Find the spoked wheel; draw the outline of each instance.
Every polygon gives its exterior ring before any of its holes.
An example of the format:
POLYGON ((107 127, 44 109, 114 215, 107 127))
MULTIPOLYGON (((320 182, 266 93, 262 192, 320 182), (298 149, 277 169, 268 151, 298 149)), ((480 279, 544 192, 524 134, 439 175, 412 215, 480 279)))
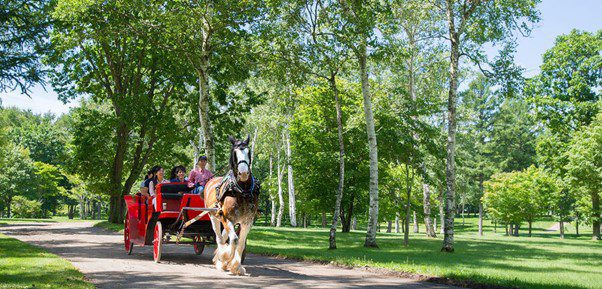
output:
POLYGON ((157 222, 154 229, 153 250, 153 257, 155 262, 158 263, 160 262, 162 250, 163 234, 162 225, 160 221, 157 221, 157 222))
POLYGON ((205 246, 205 245, 202 241, 201 237, 197 235, 193 237, 193 242, 194 251, 196 255, 201 255, 204 250, 205 246))
POLYGON ((130 239, 130 227, 129 216, 130 215, 126 214, 124 222, 124 240, 125 250, 127 255, 131 255, 133 247, 133 244, 131 240, 130 239))

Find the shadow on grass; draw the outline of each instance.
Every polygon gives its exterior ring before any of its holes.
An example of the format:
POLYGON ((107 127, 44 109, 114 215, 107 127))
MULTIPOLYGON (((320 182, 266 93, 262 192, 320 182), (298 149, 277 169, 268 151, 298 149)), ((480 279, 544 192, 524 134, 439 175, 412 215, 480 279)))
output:
POLYGON ((328 250, 328 232, 317 233, 304 231, 296 232, 261 228, 252 231, 249 245, 250 251, 267 254, 278 254, 300 259, 311 259, 325 261, 334 261, 347 265, 367 265, 422 274, 433 275, 460 280, 473 280, 480 283, 527 288, 588 288, 596 285, 568 280, 557 281, 556 274, 580 276, 584 274, 591 275, 591 279, 602 279, 594 276, 602 276, 602 246, 594 243, 590 244, 583 242, 548 242, 544 239, 530 238, 496 237, 499 239, 482 239, 462 237, 455 240, 456 254, 440 253, 441 239, 412 238, 410 247, 402 247, 402 236, 389 234, 378 237, 380 249, 367 249, 363 247, 363 233, 337 234, 338 249, 336 251, 328 250))

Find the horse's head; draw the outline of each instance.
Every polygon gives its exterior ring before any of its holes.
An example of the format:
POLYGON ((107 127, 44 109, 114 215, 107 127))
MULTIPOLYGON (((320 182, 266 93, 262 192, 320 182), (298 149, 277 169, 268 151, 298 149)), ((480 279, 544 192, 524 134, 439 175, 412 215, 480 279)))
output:
POLYGON ((245 141, 240 140, 236 140, 233 136, 229 136, 229 140, 232 145, 229 162, 231 170, 233 171, 237 179, 242 182, 246 182, 251 174, 250 167, 251 162, 250 151, 248 147, 249 139, 249 135, 245 141))

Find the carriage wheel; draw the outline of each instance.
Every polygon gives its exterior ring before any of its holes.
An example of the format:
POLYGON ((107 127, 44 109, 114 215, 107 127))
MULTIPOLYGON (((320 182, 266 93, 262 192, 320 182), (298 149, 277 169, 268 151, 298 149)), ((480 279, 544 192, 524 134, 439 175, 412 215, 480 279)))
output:
POLYGON ((200 236, 197 235, 193 237, 194 244, 193 242, 194 251, 196 255, 201 255, 204 250, 205 246, 205 244, 200 241, 202 241, 200 236))
POLYGON ((124 240, 125 250, 127 254, 127 255, 131 255, 133 247, 133 243, 132 242, 130 239, 130 225, 129 216, 130 215, 126 214, 124 222, 124 240))
POLYGON ((153 257, 155 262, 158 263, 160 262, 162 250, 163 234, 162 225, 160 221, 157 221, 157 222, 154 229, 153 250, 153 257))

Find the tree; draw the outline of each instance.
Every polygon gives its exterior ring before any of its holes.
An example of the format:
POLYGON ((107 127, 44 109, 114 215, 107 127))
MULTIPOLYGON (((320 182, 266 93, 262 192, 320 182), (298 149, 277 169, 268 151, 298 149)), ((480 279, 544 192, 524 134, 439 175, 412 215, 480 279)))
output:
POLYGON ((374 39, 375 35, 374 31, 378 20, 377 17, 379 9, 379 4, 371 1, 355 1, 348 3, 344 0, 339 0, 340 5, 342 10, 341 14, 348 24, 345 30, 338 31, 338 36, 344 44, 348 46, 353 52, 358 62, 359 68, 359 77, 361 81, 365 122, 368 141, 370 165, 370 194, 369 217, 366 237, 364 244, 365 247, 378 247, 376 241, 376 232, 378 225, 378 151, 372 104, 372 95, 370 89, 370 83, 368 62, 369 58, 368 49, 369 45, 376 43, 374 39))
POLYGON ((39 0, 5 0, 0 3, 0 93, 19 89, 22 94, 28 94, 32 86, 37 83, 43 83, 44 70, 40 60, 48 48, 48 32, 52 22, 48 17, 55 1, 39 0))
POLYGON ((566 140, 582 126, 586 126, 594 119, 599 108, 596 103, 602 97, 599 88, 602 84, 602 57, 599 52, 602 48, 602 30, 592 33, 573 30, 569 34, 558 36, 553 47, 544 53, 540 74, 530 80, 527 92, 531 101, 535 106, 536 115, 552 133, 560 135, 566 140))
POLYGON ((212 86, 218 89, 213 91, 213 94, 219 93, 219 89, 247 78, 253 62, 254 55, 251 37, 257 19, 261 14, 262 1, 169 1, 165 7, 157 7, 155 19, 157 26, 166 26, 167 45, 169 49, 185 60, 188 67, 192 68, 195 73, 199 96, 198 101, 198 116, 203 136, 205 153, 208 157, 210 168, 216 171, 215 139, 212 123, 211 114, 218 115, 217 111, 212 111, 212 102, 216 100, 212 95, 212 86))
POLYGON ((454 205, 456 186, 456 165, 455 161, 456 141, 456 109, 460 56, 466 56, 481 67, 481 63, 485 58, 482 52, 482 45, 489 42, 502 42, 512 39, 512 34, 516 31, 526 34, 530 32, 529 23, 539 21, 539 16, 535 7, 539 0, 521 1, 517 0, 492 2, 486 1, 466 1, 448 0, 443 3, 439 1, 432 1, 433 5, 437 10, 439 16, 446 19, 447 36, 442 36, 450 43, 449 74, 449 90, 447 107, 448 127, 447 158, 446 166, 445 231, 442 251, 453 252, 454 232, 453 222, 454 218, 454 205))
MULTIPOLYGON (((100 135, 84 134, 75 136, 86 138, 103 136, 111 141, 100 147, 92 147, 87 153, 108 154, 110 172, 97 180, 104 181, 103 189, 110 194, 110 213, 109 220, 114 223, 122 222, 124 211, 123 195, 128 194, 148 160, 160 134, 167 139, 166 135, 175 133, 172 125, 168 130, 158 131, 166 126, 158 125, 166 116, 174 115, 167 112, 175 101, 169 101, 171 96, 183 96, 182 88, 185 72, 181 70, 179 59, 165 50, 160 48, 165 39, 160 28, 146 25, 152 6, 136 1, 92 1, 83 5, 78 1, 60 1, 55 10, 53 16, 57 23, 52 35, 53 51, 49 61, 56 67, 52 80, 60 98, 66 101, 84 94, 92 96, 92 101, 99 103, 107 109, 104 120, 111 128, 100 135), (101 152, 99 148, 111 146, 101 152)), ((96 171, 98 167, 82 167, 81 170, 96 171)), ((96 124, 90 120, 89 125, 96 124)))
POLYGON ((556 180, 548 175, 543 169, 531 166, 525 170, 494 174, 489 181, 485 182, 486 192, 483 197, 483 201, 489 212, 495 220, 499 220, 511 226, 510 234, 518 236, 518 232, 521 222, 525 221, 529 223, 529 236, 531 236, 531 226, 536 217, 545 213, 550 207, 550 203, 557 190, 556 180))
POLYGON ((3 171, 0 175, 0 198, 1 204, 6 212, 6 217, 11 218, 11 206, 14 196, 26 196, 32 193, 32 187, 29 180, 34 173, 34 168, 33 163, 29 156, 29 152, 22 147, 9 142, 0 158, 0 171, 3 171))
POLYGON ((602 113, 598 113, 597 117, 593 120, 589 126, 585 127, 574 136, 570 143, 567 153, 568 162, 566 168, 569 182, 578 193, 589 197, 591 202, 590 221, 593 227, 592 240, 601 240, 600 231, 601 220, 600 199, 600 192, 602 188, 602 113))

